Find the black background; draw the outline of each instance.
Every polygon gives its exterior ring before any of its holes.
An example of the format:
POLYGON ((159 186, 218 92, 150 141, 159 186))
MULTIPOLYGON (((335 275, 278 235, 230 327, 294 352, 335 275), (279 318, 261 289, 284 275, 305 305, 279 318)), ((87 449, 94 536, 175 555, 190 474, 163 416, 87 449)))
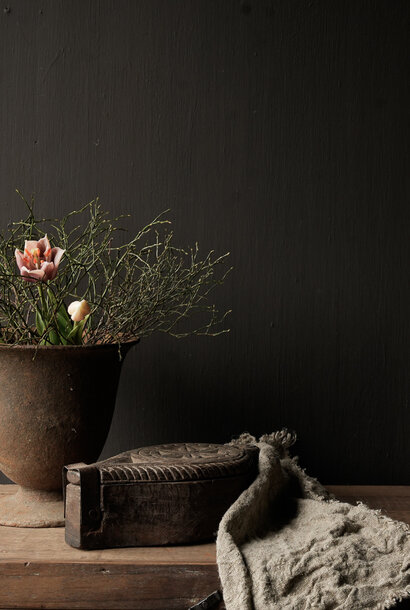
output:
POLYGON ((225 441, 245 430, 258 434, 286 426, 298 431, 301 463, 326 483, 409 483, 409 226, 409 1, 186 0, 11 0, 2 4, 0 19, 0 224, 25 214, 14 188, 36 193, 38 213, 61 215, 98 195, 112 213, 133 213, 133 229, 170 207, 177 243, 230 252, 234 273, 215 297, 221 306, 232 307, 229 336, 177 340, 161 335, 146 339, 131 352, 124 367, 115 416, 104 456, 140 445, 170 441, 225 441))

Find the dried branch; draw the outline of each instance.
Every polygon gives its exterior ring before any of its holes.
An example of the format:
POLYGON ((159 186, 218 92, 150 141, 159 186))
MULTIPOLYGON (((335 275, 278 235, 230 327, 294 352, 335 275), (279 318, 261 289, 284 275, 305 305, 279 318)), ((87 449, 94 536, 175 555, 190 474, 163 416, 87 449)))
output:
POLYGON ((47 327, 41 337, 35 329, 34 318, 38 297, 32 283, 26 282, 19 276, 14 257, 15 248, 22 248, 26 239, 39 239, 47 232, 51 244, 66 249, 57 277, 47 285, 52 290, 52 321, 63 303, 66 307, 70 301, 86 299, 92 308, 85 332, 85 341, 90 344, 120 342, 148 335, 156 331, 165 332, 177 337, 198 334, 214 336, 228 331, 222 327, 229 312, 219 313, 214 304, 208 302, 209 292, 223 283, 230 270, 226 265, 228 254, 216 257, 212 251, 202 259, 197 245, 193 249, 184 250, 173 245, 173 235, 167 228, 170 223, 162 214, 146 225, 128 243, 121 243, 119 236, 124 234, 119 223, 124 216, 109 218, 97 199, 59 219, 35 218, 33 200, 27 202, 19 193, 29 211, 25 220, 11 223, 6 231, 0 235, 0 341, 11 344, 39 344, 51 330, 47 327), (193 325, 186 322, 195 315, 198 321, 193 325))

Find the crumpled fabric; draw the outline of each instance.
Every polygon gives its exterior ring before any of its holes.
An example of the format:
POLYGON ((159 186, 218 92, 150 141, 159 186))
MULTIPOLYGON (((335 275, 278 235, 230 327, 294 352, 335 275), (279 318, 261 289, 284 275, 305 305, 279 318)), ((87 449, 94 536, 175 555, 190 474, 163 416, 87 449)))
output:
POLYGON ((308 476, 299 466, 296 458, 289 457, 288 450, 295 440, 295 436, 285 430, 260 437, 259 441, 246 433, 232 443, 239 445, 256 445, 259 449, 259 474, 253 483, 241 495, 225 514, 220 523, 217 540, 217 559, 226 610, 340 610, 383 609, 395 606, 398 601, 410 597, 410 528, 406 524, 395 521, 362 504, 354 506, 335 500, 318 481, 308 476))

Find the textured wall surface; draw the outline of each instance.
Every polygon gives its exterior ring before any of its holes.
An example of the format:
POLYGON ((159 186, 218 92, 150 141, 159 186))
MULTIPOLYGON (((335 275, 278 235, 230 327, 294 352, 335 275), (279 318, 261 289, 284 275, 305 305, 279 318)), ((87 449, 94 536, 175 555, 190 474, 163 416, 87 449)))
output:
POLYGON ((125 364, 114 421, 104 456, 143 444, 183 440, 224 441, 245 430, 258 434, 286 425, 299 433, 297 449, 303 465, 327 483, 409 483, 410 444, 409 370, 409 242, 409 37, 410 5, 409 1, 237 0, 8 0, 0 10, 0 225, 24 213, 14 187, 28 194, 35 191, 39 213, 57 216, 99 195, 109 211, 132 213, 135 228, 169 207, 177 240, 186 246, 198 240, 203 249, 229 250, 235 270, 218 297, 220 305, 233 307, 230 335, 182 340, 153 336, 136 347, 125 364))

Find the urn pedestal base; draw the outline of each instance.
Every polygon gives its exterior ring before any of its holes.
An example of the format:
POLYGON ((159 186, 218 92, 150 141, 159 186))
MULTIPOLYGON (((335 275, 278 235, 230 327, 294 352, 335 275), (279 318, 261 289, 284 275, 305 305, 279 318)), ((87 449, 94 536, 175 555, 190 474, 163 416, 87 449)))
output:
POLYGON ((59 527, 64 526, 64 509, 62 493, 58 491, 49 491, 29 489, 20 486, 16 486, 17 492, 0 498, 0 525, 6 526, 34 528, 55 527, 59 527))

